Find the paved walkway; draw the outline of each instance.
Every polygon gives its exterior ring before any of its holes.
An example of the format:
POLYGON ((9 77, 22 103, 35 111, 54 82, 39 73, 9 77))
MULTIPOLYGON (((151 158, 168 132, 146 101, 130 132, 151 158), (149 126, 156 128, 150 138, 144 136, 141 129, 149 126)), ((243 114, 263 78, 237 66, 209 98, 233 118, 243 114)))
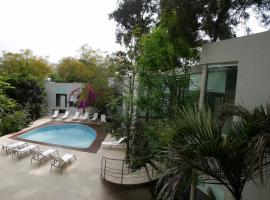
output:
MULTIPOLYGON (((147 188, 135 189, 129 189, 118 186, 112 186, 103 182, 100 178, 100 168, 102 155, 121 159, 124 157, 124 153, 123 149, 107 149, 101 147, 96 154, 64 149, 59 149, 59 153, 62 155, 66 153, 76 154, 77 160, 74 162, 64 170, 62 175, 55 168, 51 174, 50 171, 50 162, 45 162, 39 167, 38 163, 30 164, 30 156, 26 156, 20 160, 11 158, 11 155, 7 155, 3 153, 0 156, 0 200, 18 200, 22 199, 37 200, 86 200, 150 200, 152 199, 150 192, 147 188)), ((40 125, 49 121, 49 118, 44 118, 33 123, 29 128, 40 125)), ((0 137, 0 144, 10 142, 9 136, 0 137)), ((52 147, 39 145, 42 150, 52 147)), ((109 134, 105 140, 110 140, 109 134)))

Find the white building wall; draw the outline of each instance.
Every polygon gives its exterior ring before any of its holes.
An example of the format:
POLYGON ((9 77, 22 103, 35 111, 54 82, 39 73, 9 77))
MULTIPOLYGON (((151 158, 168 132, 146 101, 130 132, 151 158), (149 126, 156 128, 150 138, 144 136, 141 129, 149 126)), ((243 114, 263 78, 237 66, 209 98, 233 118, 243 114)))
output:
POLYGON ((244 106, 248 108, 252 108, 261 104, 270 103, 270 86, 269 82, 270 78, 270 31, 243 37, 226 40, 219 42, 207 44, 203 46, 201 60, 200 64, 227 63, 234 62, 238 63, 238 69, 236 91, 235 103, 244 106))
MULTIPOLYGON (((45 89, 47 96, 47 102, 48 110, 50 111, 56 109, 65 109, 69 108, 68 102, 67 103, 67 107, 56 107, 56 94, 66 94, 67 96, 67 102, 69 98, 70 93, 74 90, 78 88, 82 88, 84 84, 80 83, 63 83, 49 82, 45 84, 45 89)), ((76 109, 75 107, 74 109, 76 109)))
MULTIPOLYGON (((270 31, 243 37, 226 40, 214 43, 207 44, 203 46, 200 64, 204 64, 207 65, 212 64, 233 63, 237 63, 238 67, 236 90, 235 103, 250 109, 261 104, 270 103, 270 31)), ((257 187, 251 182, 247 183, 243 192, 243 200, 266 200, 270 199, 270 183, 268 180, 263 188, 261 187, 259 181, 257 181, 257 187)), ((232 199, 228 191, 225 190, 224 198, 225 200, 232 199)))

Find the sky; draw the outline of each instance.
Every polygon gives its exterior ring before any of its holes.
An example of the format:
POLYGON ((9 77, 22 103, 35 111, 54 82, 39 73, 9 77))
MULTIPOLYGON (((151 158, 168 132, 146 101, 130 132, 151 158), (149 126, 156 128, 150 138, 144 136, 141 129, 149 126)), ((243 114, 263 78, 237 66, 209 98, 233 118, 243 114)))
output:
MULTIPOLYGON (((111 53, 116 51, 122 49, 115 41, 115 35, 116 23, 108 18, 108 14, 115 10, 118 0, 0 0, 0 51, 19 52, 20 49, 31 49, 35 55, 42 56, 48 56, 48 61, 56 63, 63 57, 74 56, 78 55, 78 50, 83 44, 87 44, 95 50, 99 49, 101 51, 111 53)), ((265 31, 266 29, 258 25, 258 24, 253 16, 249 23, 254 33, 265 31)), ((240 36, 247 34, 240 28, 237 35, 240 36)))
POLYGON ((115 33, 116 25, 113 20, 109 20, 108 16, 117 6, 117 0, 0 0, 0 51, 4 50, 6 51, 17 52, 21 49, 31 49, 35 55, 42 56, 49 56, 49 61, 56 62, 63 57, 72 56, 76 55, 78 50, 83 44, 87 44, 94 49, 98 49, 111 53, 121 48, 115 41, 115 33))

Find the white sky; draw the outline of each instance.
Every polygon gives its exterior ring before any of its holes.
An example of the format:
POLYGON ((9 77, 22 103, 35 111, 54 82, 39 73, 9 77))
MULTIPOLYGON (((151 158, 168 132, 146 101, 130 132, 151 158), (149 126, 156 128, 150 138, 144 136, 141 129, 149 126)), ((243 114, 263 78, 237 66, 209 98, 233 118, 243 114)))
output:
POLYGON ((33 50, 34 54, 40 56, 49 56, 50 62, 56 62, 63 57, 76 55, 78 50, 83 44, 87 44, 94 49, 99 49, 110 53, 119 50, 120 46, 115 43, 115 33, 116 25, 113 20, 108 20, 108 14, 115 10, 117 4, 117 0, 0 0, 0 51, 4 50, 6 51, 17 52, 21 49, 29 49, 33 50))
MULTIPOLYGON (((49 61, 56 62, 63 57, 76 55, 78 50, 83 44, 87 44, 94 49, 98 49, 112 53, 122 48, 115 42, 115 33, 116 25, 113 20, 108 20, 108 14, 112 12, 117 6, 117 0, 0 0, 0 51, 4 50, 6 51, 17 52, 21 49, 31 49, 35 55, 42 56, 49 56, 49 61)), ((254 19, 250 21, 254 33, 266 30, 259 26, 254 19)), ((243 31, 239 31, 239 36, 244 35, 243 31)))
POLYGON ((245 29, 245 23, 251 30, 250 34, 251 34, 267 31, 267 28, 260 24, 258 17, 254 13, 250 8, 248 11, 250 15, 250 17, 248 21, 247 22, 243 22, 243 24, 239 26, 236 32, 237 33, 237 37, 243 36, 248 34, 246 32, 245 29))

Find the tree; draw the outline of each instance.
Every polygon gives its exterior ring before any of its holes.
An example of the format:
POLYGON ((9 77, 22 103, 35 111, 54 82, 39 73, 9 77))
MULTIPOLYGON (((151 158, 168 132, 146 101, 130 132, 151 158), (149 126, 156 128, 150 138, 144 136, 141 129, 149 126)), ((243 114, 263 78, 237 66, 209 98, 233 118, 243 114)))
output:
POLYGON ((155 22, 155 15, 157 12, 157 1, 153 0, 120 0, 119 4, 117 9, 109 15, 110 19, 114 19, 117 23, 116 38, 118 43, 124 44, 128 47, 137 42, 137 41, 142 35, 147 34, 150 30, 151 25, 155 22))
POLYGON ((87 65, 80 61, 74 58, 68 57, 67 58, 63 58, 60 62, 57 67, 57 73, 59 77, 63 79, 63 81, 70 82, 88 82, 93 76, 95 72, 94 73, 94 69, 89 68, 87 65))
POLYGON ((186 73, 191 65, 196 62, 196 55, 197 51, 192 49, 183 41, 178 41, 178 47, 175 48, 176 45, 171 42, 167 33, 167 28, 161 25, 142 38, 140 42, 139 48, 141 52, 138 61, 140 77, 140 87, 141 93, 139 102, 142 108, 146 110, 147 115, 150 110, 154 112, 157 117, 166 118, 167 114, 172 113, 177 105, 182 104, 188 100, 191 100, 187 90, 189 83, 189 77, 186 73))
POLYGON ((41 81, 37 78, 26 72, 23 73, 18 75, 17 74, 11 75, 6 78, 7 83, 8 83, 13 87, 6 90, 6 94, 11 98, 15 100, 18 104, 22 105, 24 109, 28 111, 30 115, 32 120, 38 119, 41 115, 44 107, 45 93, 44 91, 45 89, 43 80, 41 81))
POLYGON ((40 79, 43 79, 47 77, 51 74, 52 70, 46 59, 45 59, 41 57, 34 56, 32 51, 30 50, 23 50, 19 53, 2 52, 3 55, 0 59, 0 74, 4 75, 21 74, 25 73, 30 74, 40 79))
POLYGON ((94 69, 95 68, 101 63, 103 62, 103 55, 102 57, 101 52, 93 50, 89 45, 85 44, 79 49, 79 60, 84 63, 84 64, 90 68, 94 69))
POLYGON ((105 110, 108 102, 113 93, 112 88, 109 84, 109 80, 114 78, 115 77, 116 63, 117 61, 114 60, 114 58, 107 56, 108 57, 103 57, 100 52, 92 50, 89 46, 85 45, 83 45, 83 46, 80 51, 81 51, 80 56, 80 61, 86 64, 88 69, 94 70, 92 75, 91 78, 89 78, 87 82, 93 89, 95 91, 96 99, 92 104, 92 105, 100 110, 105 110))
POLYGON ((23 50, 19 53, 14 53, 4 52, 0 60, 0 74, 5 77, 2 82, 1 87, 3 87, 2 91, 0 95, 1 100, 0 105, 0 130, 1 134, 5 134, 17 131, 27 126, 31 119, 34 120, 41 116, 42 109, 43 107, 45 94, 44 93, 44 78, 48 77, 52 72, 51 67, 48 63, 46 59, 39 57, 33 55, 32 51, 28 50, 23 50))
POLYGON ((96 92, 97 98, 93 105, 99 109, 101 110, 105 110, 106 108, 107 103, 108 103, 113 95, 113 89, 109 84, 109 79, 110 75, 108 74, 107 73, 107 68, 98 67, 97 70, 97 72, 94 78, 89 81, 90 85, 91 83, 93 87, 96 92))
POLYGON ((25 127, 26 127, 29 122, 28 115, 28 113, 23 110, 20 106, 20 105, 15 102, 16 101, 7 96, 6 91, 7 90, 14 88, 8 84, 4 78, 0 76, 0 136, 20 130, 25 127))
POLYGON ((224 136, 220 127, 223 123, 217 123, 213 117, 210 110, 206 109, 198 110, 197 106, 181 107, 174 116, 175 120, 173 124, 177 132, 171 145, 164 157, 166 165, 166 171, 159 183, 162 187, 158 196, 161 199, 173 199, 176 192, 179 187, 183 187, 188 185, 197 180, 198 183, 221 184, 225 186, 236 200, 240 200, 245 183, 260 176, 264 177, 264 169, 270 164, 265 157, 268 154, 269 142, 268 138, 269 134, 269 105, 266 112, 261 108, 257 108, 251 112, 240 107, 232 106, 234 111, 230 113, 228 109, 224 109, 221 116, 221 122, 229 116, 237 114, 240 118, 234 122, 231 129, 224 136), (190 176, 191 170, 197 175, 190 176))
POLYGON ((132 63, 128 58, 127 52, 119 51, 107 56, 105 60, 106 64, 106 67, 107 65, 109 69, 110 75, 121 79, 121 77, 125 76, 127 72, 132 70, 132 63))
POLYGON ((131 63, 130 71, 123 72, 125 75, 129 74, 130 80, 129 89, 126 93, 124 99, 126 107, 126 114, 125 118, 122 122, 123 130, 125 137, 126 135, 127 153, 126 152, 127 158, 129 158, 130 142, 135 128, 134 124, 136 120, 136 97, 135 93, 137 92, 137 76, 138 70, 137 59, 139 54, 138 49, 138 43, 141 37, 149 32, 151 27, 155 20, 155 15, 157 11, 157 1, 153 0, 124 0, 120 1, 117 9, 109 15, 110 19, 114 19, 117 23, 116 38, 117 42, 126 46, 127 50, 126 56, 127 60, 131 63))
POLYGON ((188 0, 161 0, 161 21, 164 20, 170 19, 169 34, 171 39, 174 40, 180 38, 186 40, 193 48, 201 44, 203 40, 211 41, 211 42, 235 37, 235 27, 250 17, 248 11, 251 7, 261 18, 261 20, 265 25, 269 25, 269 13, 270 2, 267 0, 253 0, 249 1, 243 0, 226 0, 220 1, 188 0))
POLYGON ((82 90, 78 97, 78 106, 79 108, 83 108, 85 110, 86 107, 93 105, 97 98, 96 93, 93 88, 92 85, 88 84, 82 89, 82 90))
POLYGON ((1 120, 3 115, 7 112, 8 112, 15 108, 17 105, 15 101, 7 96, 6 93, 5 93, 7 89, 11 89, 12 88, 5 80, 1 75, 0 78, 0 120, 1 120))

